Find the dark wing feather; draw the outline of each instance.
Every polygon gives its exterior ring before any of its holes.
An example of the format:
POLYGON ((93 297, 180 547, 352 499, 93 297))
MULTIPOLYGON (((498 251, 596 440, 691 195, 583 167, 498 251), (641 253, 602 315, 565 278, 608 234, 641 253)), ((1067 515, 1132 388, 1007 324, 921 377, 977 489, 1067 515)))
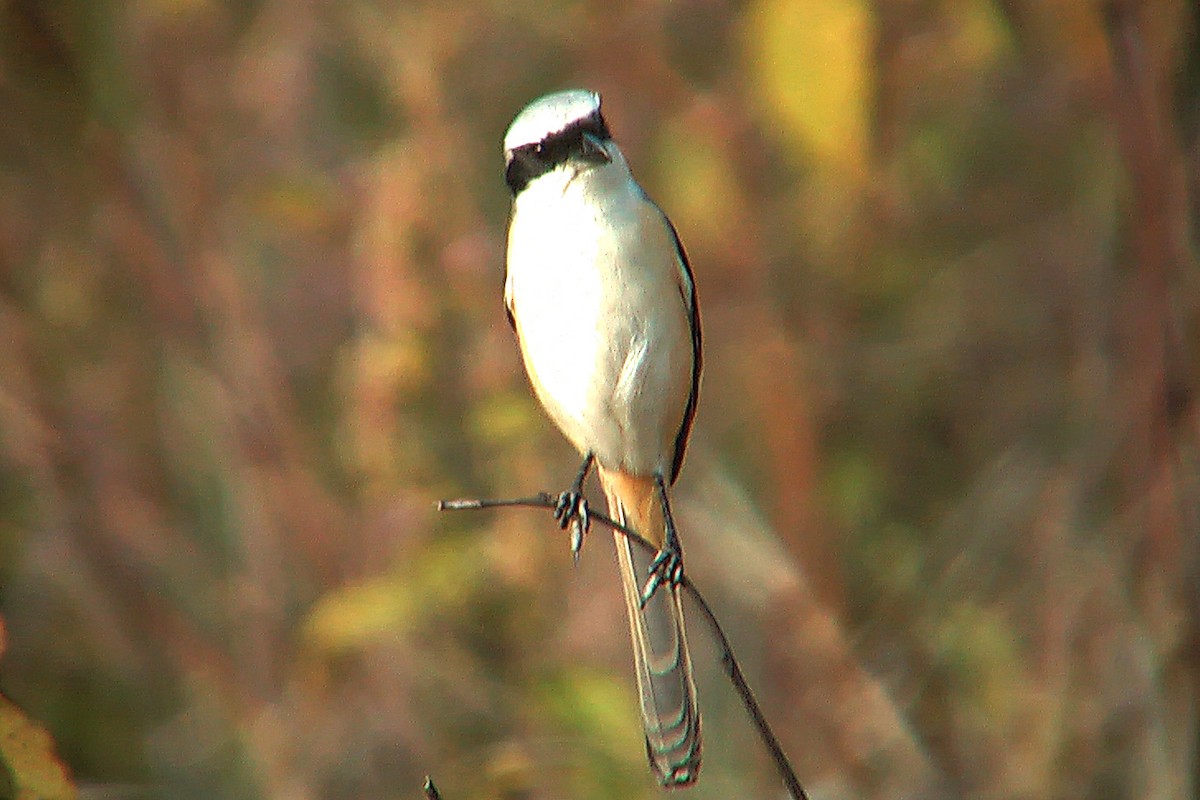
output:
POLYGON ((684 456, 697 406, 702 368, 702 339, 699 307, 693 273, 682 243, 674 226, 664 213, 663 218, 672 236, 682 269, 684 280, 680 286, 681 295, 689 313, 693 353, 692 384, 681 427, 676 437, 671 474, 671 483, 675 482, 682 467, 684 456))

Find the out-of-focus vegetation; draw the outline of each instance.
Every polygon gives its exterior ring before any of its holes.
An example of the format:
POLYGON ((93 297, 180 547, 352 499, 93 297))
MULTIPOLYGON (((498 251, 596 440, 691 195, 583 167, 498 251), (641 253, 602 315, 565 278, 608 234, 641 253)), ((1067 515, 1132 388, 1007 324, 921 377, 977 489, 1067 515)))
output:
MULTIPOLYGON (((40 800, 74 800, 77 796, 71 778, 57 754, 51 737, 42 726, 32 721, 7 699, 0 695, 0 796, 7 798, 36 798, 40 800)), ((0 656, 5 648, 5 631, 0 623, 0 656)))
MULTIPOLYGON (((550 517, 530 512, 437 515, 436 499, 563 489, 577 462, 530 397, 500 302, 507 200, 498 143, 511 116, 541 92, 578 84, 603 91, 610 124, 645 186, 673 217, 689 250, 702 300, 707 368, 695 434, 677 499, 689 571, 713 603, 813 797, 1192 798, 1200 791, 1200 492, 1198 473, 1200 50, 1197 6, 1184 0, 806 0, 460 3, 138 0, 128 3, 9 0, 0 11, 0 610, 9 633, 0 691, 50 732, 74 779, 97 798, 415 798, 426 771, 453 798, 655 798, 644 758, 611 545, 596 533, 576 569, 550 517)), ((696 643, 707 758, 694 798, 775 797, 778 784, 705 643, 696 643)))

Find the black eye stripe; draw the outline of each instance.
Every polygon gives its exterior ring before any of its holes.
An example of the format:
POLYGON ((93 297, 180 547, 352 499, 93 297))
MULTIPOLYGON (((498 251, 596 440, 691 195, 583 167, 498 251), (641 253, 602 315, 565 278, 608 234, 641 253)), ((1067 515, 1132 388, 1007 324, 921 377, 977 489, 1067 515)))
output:
POLYGON ((533 180, 549 172, 583 150, 583 135, 588 133, 602 141, 612 139, 602 115, 598 111, 588 117, 577 121, 540 141, 516 148, 510 152, 506 168, 505 181, 515 196, 533 180))

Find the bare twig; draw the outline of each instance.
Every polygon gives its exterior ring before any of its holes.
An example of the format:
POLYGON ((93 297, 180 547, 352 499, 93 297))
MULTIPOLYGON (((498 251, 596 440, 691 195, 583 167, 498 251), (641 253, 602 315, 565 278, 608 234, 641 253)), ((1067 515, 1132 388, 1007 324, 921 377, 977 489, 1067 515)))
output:
MULTIPOLYGON (((746 681, 729 641, 710 606, 685 572, 680 584, 700 610, 719 646, 722 665, 752 720, 764 745, 769 752, 792 800, 809 800, 779 742, 746 681)), ((466 510, 511 507, 522 507, 554 509, 556 500, 550 494, 543 492, 530 497, 507 499, 460 499, 439 501, 438 510, 466 510)), ((651 554, 656 553, 658 548, 634 531, 600 513, 590 511, 590 519, 617 531, 651 554)))

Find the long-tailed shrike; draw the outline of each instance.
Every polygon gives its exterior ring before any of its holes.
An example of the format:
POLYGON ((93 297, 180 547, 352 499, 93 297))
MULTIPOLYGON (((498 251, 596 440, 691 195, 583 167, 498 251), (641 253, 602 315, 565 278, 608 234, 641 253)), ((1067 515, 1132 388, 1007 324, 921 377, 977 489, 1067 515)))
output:
POLYGON ((701 336, 696 292, 687 258, 672 224, 635 181, 601 114, 599 94, 575 89, 541 97, 519 113, 505 135, 506 181, 514 197, 508 238, 505 301, 534 391, 554 422, 585 458, 571 491, 562 493, 557 512, 564 526, 574 525, 576 549, 588 519, 580 488, 594 461, 612 515, 661 548, 653 560, 619 534, 615 538, 631 634, 648 757, 662 786, 685 786, 697 779, 701 753, 700 721, 678 585, 682 577, 682 555, 668 501, 668 489, 680 471, 696 406, 701 368, 701 336))

